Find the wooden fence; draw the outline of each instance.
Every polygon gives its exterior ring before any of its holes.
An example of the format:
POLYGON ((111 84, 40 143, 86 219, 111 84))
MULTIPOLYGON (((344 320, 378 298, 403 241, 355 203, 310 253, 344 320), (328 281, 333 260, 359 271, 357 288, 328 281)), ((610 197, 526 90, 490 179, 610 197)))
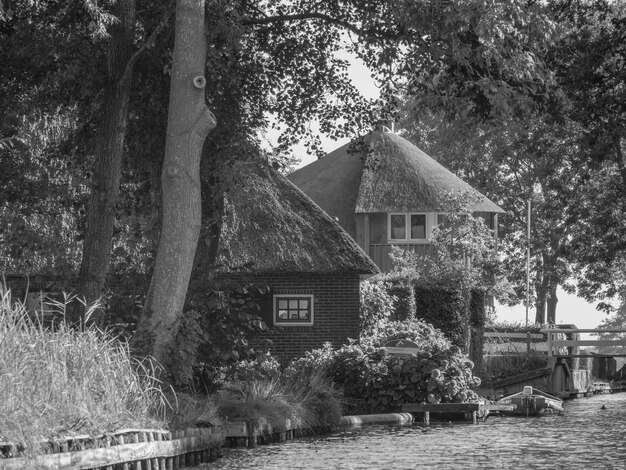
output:
POLYGON ((220 449, 225 439, 222 431, 209 428, 192 428, 178 431, 150 430, 136 430, 128 429, 96 437, 82 436, 73 436, 44 444, 45 454, 32 457, 14 457, 21 452, 15 444, 0 441, 0 470, 47 469, 69 469, 144 470, 169 470, 211 461, 220 456, 220 449))
POLYGON ((579 338, 579 333, 590 333, 594 335, 605 333, 626 333, 626 329, 613 328, 609 329, 545 328, 539 333, 485 332, 485 356, 516 354, 523 352, 518 350, 513 351, 502 348, 494 354, 494 350, 498 350, 497 346, 492 347, 488 340, 495 344, 499 339, 501 344, 525 344, 526 353, 533 351, 545 354, 549 357, 555 356, 566 357, 596 357, 602 354, 594 353, 580 352, 580 346, 587 346, 622 347, 622 352, 614 352, 605 354, 606 356, 619 357, 626 357, 626 338, 583 340, 579 338))
POLYGON ((606 356, 617 357, 626 357, 626 339, 622 338, 610 339, 580 340, 582 339, 563 339, 561 335, 572 335, 582 333, 591 333, 595 335, 606 333, 626 333, 626 329, 615 328, 607 329, 574 329, 576 328, 564 329, 548 328, 540 331, 547 335, 547 352, 548 356, 587 357, 596 357, 598 354, 591 355, 587 353, 582 353, 576 352, 582 346, 587 346, 622 347, 622 353, 615 352, 607 353, 606 356), (562 348, 568 348, 566 353, 562 353, 562 348))

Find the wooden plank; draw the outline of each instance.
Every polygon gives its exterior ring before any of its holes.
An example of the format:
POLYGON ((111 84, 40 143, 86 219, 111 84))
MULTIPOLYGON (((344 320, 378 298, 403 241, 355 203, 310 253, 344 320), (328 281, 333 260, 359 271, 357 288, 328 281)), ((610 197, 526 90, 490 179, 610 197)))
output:
POLYGON ((390 354, 401 355, 413 355, 417 354, 418 350, 418 348, 406 347, 385 347, 390 354))
MULTIPOLYGON (((370 236, 370 220, 369 215, 370 214, 367 213, 363 214, 363 226, 362 226, 364 233, 364 240, 363 245, 360 246, 369 253, 367 253, 369 256, 370 236)), ((358 217, 361 214, 357 214, 357 219, 358 217)))
POLYGON ((81 470, 102 467, 136 461, 162 457, 171 457, 190 452, 203 450, 209 447, 223 445, 224 439, 220 434, 209 434, 201 437, 195 436, 176 440, 133 443, 104 448, 90 450, 38 456, 31 459, 23 458, 10 458, 0 461, 2 470, 47 469, 68 470, 72 469, 81 470))
MULTIPOLYGON (((492 338, 501 338, 505 339, 512 338, 523 339, 527 339, 528 335, 525 333, 507 333, 489 332, 485 332, 483 337, 492 338)), ((544 339, 544 335, 539 333, 531 333, 530 336, 531 339, 544 339)))
POLYGON ((515 409, 517 405, 511 404, 512 405, 493 403, 495 404, 481 404, 480 407, 481 410, 494 411, 511 411, 515 409))
POLYGON ((565 354, 554 354, 555 357, 564 358, 609 358, 622 357, 626 357, 626 354, 616 354, 609 353, 605 354, 571 354, 573 355, 565 354))
POLYGON ((621 340, 553 340, 552 343, 553 347, 566 346, 626 346, 626 339, 621 340))
POLYGON ((574 333, 594 333, 599 334, 611 332, 626 332, 626 329, 622 328, 609 328, 607 329, 545 329, 539 330, 543 333, 567 333, 565 334, 574 333))
POLYGON ((402 405, 402 412, 434 412, 449 413, 478 411, 480 405, 477 403, 446 403, 442 404, 420 403, 410 403, 402 405))

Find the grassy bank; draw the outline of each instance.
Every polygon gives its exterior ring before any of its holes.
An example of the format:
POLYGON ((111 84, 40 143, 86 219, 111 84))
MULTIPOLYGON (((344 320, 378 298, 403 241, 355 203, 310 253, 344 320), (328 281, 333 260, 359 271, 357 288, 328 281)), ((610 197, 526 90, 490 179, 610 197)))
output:
POLYGON ((29 314, 23 304, 11 298, 10 291, 0 288, 0 398, 0 441, 19 443, 31 452, 35 452, 39 443, 45 439, 74 434, 94 435, 127 427, 163 427, 164 398, 150 362, 140 363, 131 358, 126 344, 95 328, 80 332, 70 329, 62 321, 52 329, 43 327, 40 319, 29 314))

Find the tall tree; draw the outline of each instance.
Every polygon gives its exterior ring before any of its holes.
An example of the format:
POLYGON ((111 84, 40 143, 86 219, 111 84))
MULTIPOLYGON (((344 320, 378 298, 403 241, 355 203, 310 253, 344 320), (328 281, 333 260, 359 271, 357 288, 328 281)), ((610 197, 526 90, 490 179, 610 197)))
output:
POLYGON ((87 207, 87 216, 83 246, 82 259, 77 288, 80 296, 91 305, 101 294, 109 268, 112 246, 115 209, 119 192, 121 172, 121 165, 127 125, 128 107, 131 91, 133 64, 129 62, 132 56, 135 37, 135 0, 118 0, 113 11, 118 20, 111 28, 110 35, 107 46, 107 60, 101 120, 95 143, 95 165, 91 185, 91 192, 87 207))
POLYGON ((102 104, 101 109, 102 115, 94 147, 95 163, 91 185, 91 192, 87 208, 87 216, 83 247, 83 253, 77 288, 79 294, 87 305, 100 298, 110 266, 115 216, 119 196, 123 154, 126 137, 129 104, 134 66, 141 53, 154 42, 156 36, 167 23, 172 6, 170 2, 165 4, 163 17, 150 36, 143 38, 143 43, 135 49, 136 23, 136 0, 118 0, 113 10, 117 20, 110 29, 110 37, 107 44, 106 71, 102 104))
POLYGON ((578 236, 577 219, 571 208, 583 201, 583 180, 576 162, 579 126, 575 123, 548 123, 533 115, 525 119, 508 119, 493 123, 481 123, 471 119, 448 121, 442 116, 423 116, 422 122, 406 121, 409 137, 449 168, 496 202, 508 212, 500 218, 499 237, 499 250, 506 268, 508 280, 515 285, 519 300, 525 298, 527 201, 531 201, 532 210, 531 239, 531 301, 535 309, 534 320, 539 323, 556 322, 557 287, 570 288, 571 261, 569 254, 572 241, 578 236))
POLYGON ((216 126, 216 119, 205 103, 205 73, 207 46, 205 35, 205 6, 203 1, 193 0, 178 0, 176 7, 175 40, 172 61, 171 82, 165 155, 162 173, 163 219, 154 271, 142 317, 133 340, 137 349, 149 353, 162 364, 167 365, 171 352, 172 342, 176 334, 187 291, 201 227, 200 158, 203 145, 207 135, 216 126))

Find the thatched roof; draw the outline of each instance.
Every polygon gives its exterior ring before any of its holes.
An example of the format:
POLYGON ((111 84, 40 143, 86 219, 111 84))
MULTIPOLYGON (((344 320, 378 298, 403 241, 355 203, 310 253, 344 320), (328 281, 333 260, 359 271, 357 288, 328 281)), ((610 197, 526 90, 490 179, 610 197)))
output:
POLYGON ((227 266, 223 271, 231 272, 235 270, 254 273, 298 272, 309 273, 350 273, 371 274, 379 272, 377 267, 345 231, 298 188, 268 165, 257 161, 236 162, 232 169, 233 179, 229 186, 225 203, 225 211, 217 261, 227 266))
MULTIPOLYGON (((362 144, 366 150, 354 152, 354 143, 347 144, 324 157, 290 174, 288 178, 300 188, 331 216, 337 217, 344 228, 351 234, 355 234, 355 213, 397 212, 433 212, 441 210, 445 195, 451 192, 466 192, 480 193, 407 140, 393 133, 376 131, 364 136, 362 144)), ((498 206, 482 195, 481 202, 470 208, 476 212, 505 212, 498 206)))

